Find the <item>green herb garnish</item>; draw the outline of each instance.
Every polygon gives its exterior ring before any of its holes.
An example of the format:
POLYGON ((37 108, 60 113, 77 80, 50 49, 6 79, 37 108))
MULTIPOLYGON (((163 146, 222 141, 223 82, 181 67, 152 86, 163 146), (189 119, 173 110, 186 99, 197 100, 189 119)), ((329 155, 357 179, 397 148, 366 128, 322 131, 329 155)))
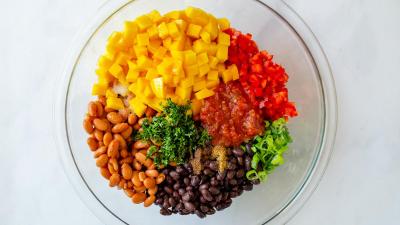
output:
POLYGON ((192 155, 195 150, 200 147, 204 147, 211 139, 207 132, 198 124, 197 125, 188 112, 191 108, 190 103, 181 106, 174 103, 169 99, 168 99, 163 111, 160 116, 156 116, 152 118, 151 123, 149 120, 145 120, 142 126, 143 131, 136 135, 136 139, 140 139, 150 141, 155 144, 150 147, 148 151, 148 156, 154 156, 154 162, 157 166, 164 165, 168 165, 171 161, 180 164, 184 163, 188 157, 192 155))
MULTIPOLYGON (((252 180, 260 179, 260 181, 266 180, 268 174, 272 172, 276 167, 283 164, 284 162, 282 155, 288 148, 288 144, 292 142, 292 140, 290 136, 287 128, 285 119, 281 118, 276 120, 271 123, 267 121, 265 123, 265 133, 261 136, 257 136, 253 139, 252 144, 251 150, 254 154, 252 158, 251 165, 252 170, 248 171, 246 174, 247 179, 252 180)), ((244 149, 246 148, 243 146, 241 147, 244 149)))

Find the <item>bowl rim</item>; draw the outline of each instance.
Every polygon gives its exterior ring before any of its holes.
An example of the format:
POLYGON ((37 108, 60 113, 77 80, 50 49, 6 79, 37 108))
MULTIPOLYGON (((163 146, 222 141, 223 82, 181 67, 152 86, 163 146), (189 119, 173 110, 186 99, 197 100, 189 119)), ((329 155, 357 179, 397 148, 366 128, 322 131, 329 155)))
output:
MULTIPOLYGON (((319 150, 314 158, 307 175, 295 194, 280 209, 275 212, 273 216, 262 224, 283 224, 289 221, 302 207, 311 196, 317 187, 324 174, 332 154, 336 135, 337 125, 337 100, 335 84, 330 65, 328 59, 315 35, 310 28, 295 10, 285 2, 280 0, 253 0, 268 8, 281 19, 286 22, 302 41, 314 63, 319 76, 324 105, 324 121, 319 150)), ((87 44, 96 33, 98 29, 123 7, 135 1, 136 0, 108 0, 100 6, 95 15, 91 20, 75 37, 72 46, 74 46, 70 51, 65 61, 66 63, 61 73, 61 77, 57 91, 59 92, 54 103, 54 116, 53 114, 55 141, 57 146, 59 159, 62 163, 64 171, 78 196, 90 210, 99 220, 108 224, 128 224, 105 206, 92 191, 80 172, 73 155, 68 136, 66 116, 67 101, 70 83, 76 65, 81 55, 87 44)))

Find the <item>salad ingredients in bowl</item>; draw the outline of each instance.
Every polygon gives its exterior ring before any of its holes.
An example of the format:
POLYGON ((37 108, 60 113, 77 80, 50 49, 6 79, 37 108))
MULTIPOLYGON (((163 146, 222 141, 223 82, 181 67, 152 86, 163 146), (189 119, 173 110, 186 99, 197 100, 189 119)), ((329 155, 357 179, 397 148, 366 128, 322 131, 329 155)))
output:
POLYGON ((273 56, 264 50, 260 50, 250 34, 245 34, 232 27, 228 18, 219 18, 199 8, 189 7, 183 10, 171 11, 162 15, 155 10, 129 21, 125 21, 123 30, 113 32, 108 39, 104 54, 100 56, 96 70, 97 80, 92 89, 92 94, 99 98, 90 102, 83 123, 84 130, 88 133, 87 143, 95 158, 94 164, 99 168, 100 173, 108 182, 109 186, 123 190, 133 203, 146 207, 157 204, 162 215, 181 214, 196 214, 200 219, 231 206, 233 198, 253 189, 253 185, 266 181, 268 176, 275 168, 283 163, 283 155, 292 140, 286 125, 290 117, 297 116, 296 107, 289 100, 286 84, 289 78, 283 67, 273 61, 273 56))

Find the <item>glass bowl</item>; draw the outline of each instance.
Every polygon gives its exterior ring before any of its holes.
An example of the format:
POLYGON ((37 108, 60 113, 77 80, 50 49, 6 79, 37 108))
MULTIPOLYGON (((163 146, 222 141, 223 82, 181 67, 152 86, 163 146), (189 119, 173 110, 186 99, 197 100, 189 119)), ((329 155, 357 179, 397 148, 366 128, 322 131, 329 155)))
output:
POLYGON ((59 85, 60 94, 55 107, 55 119, 58 147, 65 170, 70 180, 80 197, 99 219, 106 224, 138 224, 142 225, 159 224, 167 225, 190 224, 282 224, 288 221, 300 208, 313 192, 324 172, 332 150, 336 129, 336 96, 334 83, 328 62, 316 38, 301 18, 287 5, 281 0, 217 0, 137 0, 133 1, 113 0, 105 3, 89 25, 76 40, 59 85), (104 51, 107 38, 113 31, 122 29, 123 21, 129 20, 155 9, 163 13, 173 10, 186 8, 188 6, 199 7, 219 17, 225 17, 230 20, 232 26, 244 32, 252 33, 260 48, 268 50, 274 57, 275 61, 284 66, 290 78, 288 84, 290 99, 296 103, 299 115, 289 121, 289 128, 294 140, 285 154, 285 164, 277 168, 266 182, 234 199, 231 207, 200 220, 196 215, 185 216, 175 215, 167 217, 159 215, 159 206, 145 208, 141 205, 134 205, 121 190, 108 188, 108 184, 100 174, 92 155, 86 144, 87 135, 82 127, 82 122, 87 108, 87 104, 92 98, 90 89, 96 78, 95 69, 98 58, 104 51))

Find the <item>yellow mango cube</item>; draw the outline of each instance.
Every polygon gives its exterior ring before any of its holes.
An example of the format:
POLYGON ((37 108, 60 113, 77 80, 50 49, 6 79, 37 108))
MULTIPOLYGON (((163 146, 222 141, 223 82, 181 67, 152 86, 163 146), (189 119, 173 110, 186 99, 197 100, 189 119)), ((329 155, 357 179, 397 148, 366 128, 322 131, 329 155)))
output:
POLYGON ((188 51, 184 51, 184 64, 187 65, 192 65, 196 63, 197 62, 197 58, 195 52, 194 52, 191 50, 186 50, 188 51))
POLYGON ((192 87, 185 88, 180 86, 178 86, 175 91, 175 95, 179 96, 181 99, 185 100, 185 101, 190 99, 192 91, 192 87))
POLYGON ((220 63, 221 62, 225 62, 228 58, 228 46, 222 45, 218 45, 217 48, 217 52, 216 56, 220 63))
POLYGON ((229 46, 230 44, 230 36, 227 34, 223 32, 220 32, 218 36, 218 45, 224 45, 229 46))
POLYGON ((159 112, 161 112, 163 109, 163 107, 162 107, 164 104, 163 100, 158 98, 150 98, 152 99, 147 99, 146 102, 150 107, 159 112))
POLYGON ((144 56, 148 56, 148 52, 146 47, 144 46, 139 46, 135 45, 134 48, 135 53, 136 57, 144 56))
POLYGON ((107 89, 106 92, 106 98, 115 97, 115 98, 119 96, 111 89, 107 89))
POLYGON ((162 77, 160 77, 152 79, 151 84, 151 86, 152 90, 156 97, 161 98, 165 98, 165 91, 164 82, 162 77))
POLYGON ((207 80, 214 81, 219 80, 218 71, 214 70, 212 70, 208 72, 207 76, 207 80))
POLYGON ((141 33, 137 35, 137 44, 140 46, 145 46, 149 45, 149 34, 147 33, 141 33))
POLYGON ((107 84, 97 83, 98 84, 94 84, 92 88, 92 95, 105 96, 108 86, 107 84))
POLYGON ((153 97, 154 95, 154 94, 151 87, 147 86, 146 86, 143 93, 145 97, 153 97))
POLYGON ((137 24, 133 21, 126 21, 125 23, 124 21, 123 38, 128 41, 133 42, 133 41, 135 37, 138 32, 139 29, 137 24))
POLYGON ((209 64, 210 68, 215 69, 217 66, 219 62, 217 58, 213 56, 210 56, 209 59, 209 64))
POLYGON ((218 24, 216 20, 214 19, 210 19, 209 23, 204 27, 204 30, 208 32, 210 35, 210 37, 212 41, 216 39, 218 35, 219 30, 218 28, 218 24))
POLYGON ((146 15, 143 15, 139 17, 136 20, 136 22, 140 30, 144 30, 148 28, 153 25, 153 22, 151 18, 146 15))
POLYGON ((207 74, 210 70, 210 68, 208 64, 204 64, 200 66, 199 67, 199 77, 202 77, 207 74))
POLYGON ((134 98, 129 101, 130 109, 139 117, 141 117, 144 113, 147 107, 146 106, 138 97, 134 98))
POLYGON ((207 88, 212 90, 213 89, 219 85, 220 81, 218 80, 209 80, 208 82, 207 80, 206 86, 207 88))
POLYGON ((145 77, 147 80, 151 80, 159 76, 158 75, 158 74, 156 69, 154 68, 149 68, 146 73, 145 77))
POLYGON ((109 97, 108 99, 107 97, 106 103, 106 107, 117 110, 123 109, 124 108, 124 104, 122 100, 120 98, 116 97, 109 97))
POLYGON ((239 74, 238 69, 236 65, 237 64, 233 64, 229 66, 228 65, 228 70, 230 71, 232 78, 232 80, 236 80, 239 79, 239 74))
POLYGON ((178 20, 180 18, 181 12, 177 10, 173 11, 171 11, 164 15, 165 18, 169 18, 174 20, 178 20))
POLYGON ((116 63, 114 63, 109 69, 109 73, 115 77, 116 78, 118 78, 122 76, 123 74, 123 70, 121 66, 116 63))
POLYGON ((184 79, 181 81, 181 82, 180 86, 184 88, 188 88, 193 86, 194 84, 194 78, 192 77, 188 77, 184 79))
POLYGON ((175 20, 175 22, 177 25, 180 31, 180 32, 185 33, 186 29, 188 25, 188 24, 185 20, 179 19, 180 20, 175 20))
POLYGON ((202 10, 198 8, 193 7, 189 7, 185 9, 185 14, 189 19, 191 23, 197 24, 203 26, 207 24, 209 20, 209 17, 207 13, 202 10))
POLYGON ((154 40, 158 38, 159 36, 158 30, 156 26, 154 25, 152 26, 149 28, 148 28, 147 32, 149 36, 150 40, 154 40))
POLYGON ((197 55, 197 64, 199 65, 203 65, 208 63, 209 61, 208 56, 206 52, 204 52, 197 55))
POLYGON ((160 38, 165 39, 167 36, 168 38, 169 32, 168 28, 165 22, 163 22, 159 25, 158 26, 158 33, 160 38))
POLYGON ((108 69, 113 63, 113 61, 109 59, 109 58, 105 56, 101 56, 98 61, 98 66, 107 70, 108 70, 108 69))
POLYGON ((200 33, 202 29, 202 27, 198 25, 190 23, 188 27, 186 33, 189 37, 195 38, 199 38, 200 37, 200 33))
POLYGON ((164 39, 163 42, 163 46, 169 49, 172 43, 172 38, 170 37, 168 37, 164 39))
POLYGON ((196 92, 202 89, 205 89, 206 87, 206 80, 202 80, 197 82, 196 82, 193 87, 193 91, 196 92))
POLYGON ((162 47, 159 47, 155 53, 154 52, 153 58, 162 60, 166 54, 168 50, 165 48, 161 46, 162 47))
POLYGON ((206 88, 204 89, 203 89, 195 93, 195 95, 196 99, 200 100, 214 95, 215 94, 214 91, 210 90, 206 88))
POLYGON ((193 44, 193 48, 194 52, 199 53, 208 51, 207 50, 209 45, 202 40, 200 39, 196 40, 193 44))
POLYGON ((128 62, 129 68, 128 73, 126 77, 126 81, 129 82, 135 82, 139 76, 139 71, 137 65, 130 61, 128 62))
POLYGON ((201 39, 206 43, 210 44, 211 42, 211 38, 210 33, 209 33, 206 31, 202 31, 200 34, 201 39))
POLYGON ((232 75, 230 70, 227 70, 223 71, 222 76, 222 80, 223 78, 224 83, 227 83, 232 80, 232 75))
POLYGON ((217 70, 220 76, 222 76, 222 73, 226 70, 225 65, 224 63, 219 63, 217 66, 217 70))
POLYGON ((195 76, 199 74, 199 66, 197 64, 193 64, 195 65, 186 66, 184 69, 186 75, 189 76, 195 76))
POLYGON ((178 28, 178 27, 175 22, 171 22, 167 24, 168 32, 171 37, 175 39, 179 37, 180 36, 180 32, 178 28))
POLYGON ((120 65, 127 65, 127 61, 128 61, 130 57, 126 53, 122 52, 119 52, 116 58, 115 63, 119 64, 120 65))
POLYGON ((194 115, 198 115, 200 112, 202 105, 202 101, 197 99, 193 99, 191 103, 191 106, 192 112, 194 115))
POLYGON ((183 51, 175 50, 171 50, 170 53, 173 59, 175 60, 184 61, 184 53, 183 51))
POLYGON ((147 69, 148 68, 152 66, 152 60, 149 58, 145 56, 141 56, 139 57, 138 58, 137 63, 137 67, 141 70, 147 69))
POLYGON ((222 31, 227 29, 230 28, 230 21, 226 18, 220 18, 218 19, 217 19, 220 30, 222 30, 222 31))
POLYGON ((184 48, 184 50, 191 50, 192 48, 192 42, 190 38, 186 38, 184 48))
POLYGON ((182 51, 184 48, 185 41, 185 37, 183 36, 180 37, 174 41, 172 43, 170 46, 170 51, 175 50, 182 51))
POLYGON ((169 74, 173 73, 172 72, 172 68, 174 64, 174 60, 173 62, 172 58, 164 58, 164 59, 157 67, 157 72, 162 75, 169 74))
POLYGON ((161 21, 162 17, 160 13, 156 10, 152 10, 151 12, 146 15, 155 23, 159 23, 157 22, 161 21))

